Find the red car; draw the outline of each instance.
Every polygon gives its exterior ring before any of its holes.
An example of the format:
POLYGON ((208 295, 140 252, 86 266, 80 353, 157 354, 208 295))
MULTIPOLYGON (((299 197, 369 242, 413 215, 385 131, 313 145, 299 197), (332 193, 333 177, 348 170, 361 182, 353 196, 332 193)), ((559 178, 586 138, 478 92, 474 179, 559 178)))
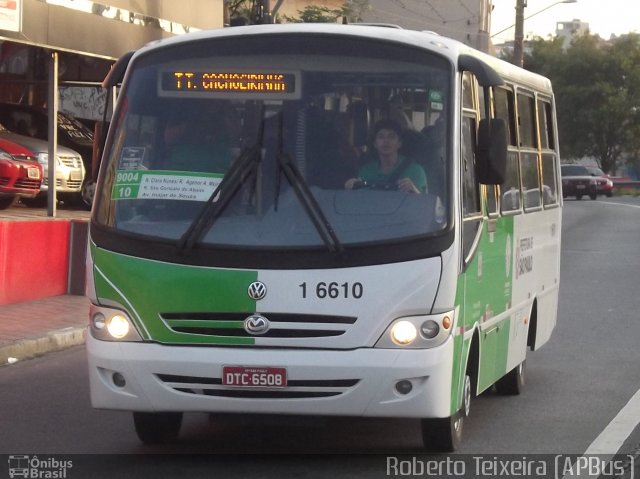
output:
POLYGON ((21 146, 7 140, 0 139, 0 209, 5 209, 12 205, 17 196, 32 198, 36 196, 40 191, 41 182, 43 181, 43 172, 42 167, 38 162, 32 152, 21 146))
POLYGON ((600 168, 591 166, 586 166, 589 173, 596 178, 597 186, 597 195, 604 195, 608 197, 612 196, 614 186, 609 176, 603 172, 600 168))

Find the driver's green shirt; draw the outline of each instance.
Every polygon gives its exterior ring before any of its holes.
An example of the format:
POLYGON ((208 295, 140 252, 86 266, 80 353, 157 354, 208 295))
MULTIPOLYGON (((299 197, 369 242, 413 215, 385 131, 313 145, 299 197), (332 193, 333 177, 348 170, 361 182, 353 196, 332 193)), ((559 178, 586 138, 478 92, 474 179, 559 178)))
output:
POLYGON ((427 178, 424 169, 416 163, 401 156, 399 156, 397 168, 386 174, 380 170, 378 161, 371 162, 364 165, 360 168, 358 175, 362 180, 373 183, 392 184, 403 178, 407 178, 411 179, 418 189, 423 193, 427 193, 427 178), (396 171, 399 166, 403 170, 398 174, 396 171))

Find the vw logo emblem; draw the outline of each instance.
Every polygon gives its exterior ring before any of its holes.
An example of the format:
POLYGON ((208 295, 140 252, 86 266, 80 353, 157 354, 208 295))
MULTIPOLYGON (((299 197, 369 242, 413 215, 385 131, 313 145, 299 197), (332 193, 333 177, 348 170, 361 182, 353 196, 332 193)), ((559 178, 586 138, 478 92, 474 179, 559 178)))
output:
POLYGON ((268 331, 270 327, 270 323, 266 318, 259 314, 255 314, 250 316, 245 319, 244 324, 244 328, 246 332, 252 335, 260 335, 264 334, 268 331))
POLYGON ((248 295, 251 299, 255 300, 259 300, 263 299, 266 295, 267 291, 266 285, 259 281, 255 281, 250 284, 248 288, 248 295))

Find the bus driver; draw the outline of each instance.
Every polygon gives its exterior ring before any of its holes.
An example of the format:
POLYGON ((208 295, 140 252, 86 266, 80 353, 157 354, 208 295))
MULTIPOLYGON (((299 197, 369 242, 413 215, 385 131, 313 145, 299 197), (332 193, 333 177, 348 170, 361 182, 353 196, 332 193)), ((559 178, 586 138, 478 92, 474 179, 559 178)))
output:
POLYGON ((416 163, 400 154, 399 151, 402 146, 401 127, 395 122, 391 120, 381 120, 374 125, 373 136, 373 146, 377 153, 377 160, 367 163, 360 168, 357 178, 352 178, 346 181, 345 188, 350 189, 362 187, 362 183, 375 185, 379 187, 393 189, 409 193, 421 194, 427 192, 427 179, 424 169, 416 163))

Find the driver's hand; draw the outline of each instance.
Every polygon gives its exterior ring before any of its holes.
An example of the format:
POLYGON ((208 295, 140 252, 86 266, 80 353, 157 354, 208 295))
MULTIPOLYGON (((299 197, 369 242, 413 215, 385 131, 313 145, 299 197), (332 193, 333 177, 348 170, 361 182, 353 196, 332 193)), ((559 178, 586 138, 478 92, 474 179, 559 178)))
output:
POLYGON ((397 184, 398 190, 408 193, 420 194, 420 191, 413 182, 410 178, 406 177, 398 180, 397 184))
POLYGON ((363 181, 359 178, 351 178, 346 181, 344 186, 345 188, 346 189, 351 190, 353 189, 355 184, 358 182, 363 181))

